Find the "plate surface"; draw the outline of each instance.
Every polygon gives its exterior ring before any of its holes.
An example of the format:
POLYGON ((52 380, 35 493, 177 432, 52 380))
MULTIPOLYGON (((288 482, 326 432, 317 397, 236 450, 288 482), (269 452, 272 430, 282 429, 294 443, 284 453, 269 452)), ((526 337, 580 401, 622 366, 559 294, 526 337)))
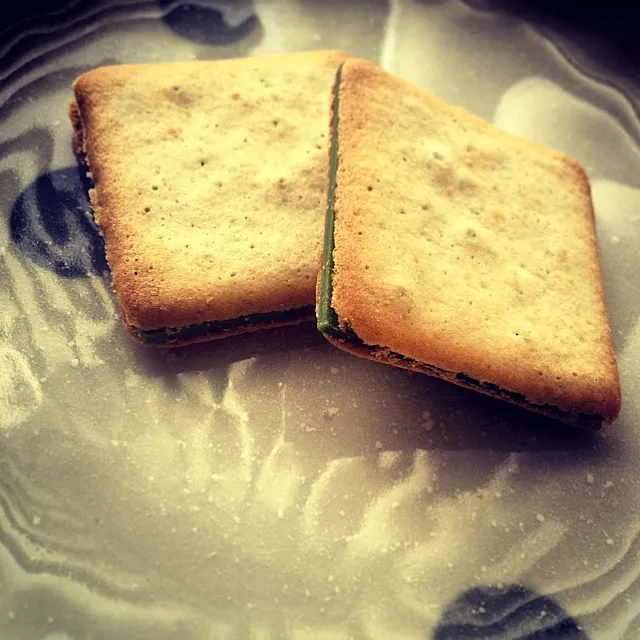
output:
POLYGON ((640 267, 640 89, 619 60, 592 53, 558 24, 531 23, 495 2, 376 0, 365 2, 294 0, 215 2, 77 0, 47 4, 0 32, 0 204, 4 216, 0 243, 0 637, 21 640, 233 639, 604 638, 640 638, 640 289, 636 283, 640 267), (330 347, 311 325, 256 334, 167 353, 140 348, 124 335, 114 303, 100 239, 88 218, 85 188, 71 150, 71 128, 66 115, 72 79, 89 68, 108 63, 220 58, 337 47, 365 57, 509 130, 565 151, 583 163, 591 177, 607 294, 623 386, 623 411, 617 423, 594 437, 578 434, 517 409, 430 378, 352 358, 330 347))

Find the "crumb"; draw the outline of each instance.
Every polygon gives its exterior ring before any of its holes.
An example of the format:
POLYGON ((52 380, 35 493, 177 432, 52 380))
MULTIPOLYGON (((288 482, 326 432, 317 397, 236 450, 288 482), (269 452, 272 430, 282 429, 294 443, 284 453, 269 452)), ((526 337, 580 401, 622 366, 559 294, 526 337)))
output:
POLYGON ((329 408, 324 410, 323 413, 323 417, 328 420, 332 419, 339 413, 339 409, 336 407, 331 407, 329 408))

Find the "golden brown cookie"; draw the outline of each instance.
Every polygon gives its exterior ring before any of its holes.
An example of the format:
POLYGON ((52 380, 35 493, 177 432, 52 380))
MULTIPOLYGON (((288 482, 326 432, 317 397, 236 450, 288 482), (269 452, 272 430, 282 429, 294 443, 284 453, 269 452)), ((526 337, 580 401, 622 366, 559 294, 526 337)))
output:
POLYGON ((96 221, 103 235, 114 288, 129 332, 141 341, 159 346, 173 346, 313 318, 314 291, 326 198, 329 108, 331 88, 337 67, 348 56, 335 50, 232 60, 104 67, 87 72, 74 82, 75 99, 70 108, 77 150, 83 154, 95 185, 91 195, 96 221))
POLYGON ((464 110, 446 104, 367 61, 350 60, 341 67, 334 90, 329 203, 326 225, 324 266, 318 281, 318 326, 332 342, 353 354, 428 373, 578 426, 596 428, 615 419, 620 409, 620 388, 605 299, 589 184, 582 167, 565 155, 501 131, 464 110))

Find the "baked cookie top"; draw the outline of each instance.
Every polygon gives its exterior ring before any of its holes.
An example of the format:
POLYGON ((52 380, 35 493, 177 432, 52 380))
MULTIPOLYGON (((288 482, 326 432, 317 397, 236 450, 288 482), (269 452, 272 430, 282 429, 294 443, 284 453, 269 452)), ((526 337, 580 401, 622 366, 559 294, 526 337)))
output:
POLYGON ((462 109, 450 106, 369 62, 354 60, 343 63, 334 104, 334 161, 329 218, 334 218, 327 240, 332 244, 329 287, 320 280, 318 308, 322 310, 322 296, 330 296, 323 316, 318 326, 338 341, 351 339, 384 352, 430 366, 452 374, 525 397, 519 404, 556 407, 573 415, 601 416, 604 421, 614 420, 620 409, 620 388, 604 293, 589 184, 582 167, 565 155, 501 131, 462 109))
POLYGON ((329 108, 334 72, 347 55, 335 50, 231 60, 103 67, 85 73, 74 84, 76 102, 70 110, 77 130, 76 144, 85 155, 95 186, 92 198, 97 224, 104 237, 114 287, 128 325, 138 330, 162 329, 292 309, 313 304, 326 198, 329 108))

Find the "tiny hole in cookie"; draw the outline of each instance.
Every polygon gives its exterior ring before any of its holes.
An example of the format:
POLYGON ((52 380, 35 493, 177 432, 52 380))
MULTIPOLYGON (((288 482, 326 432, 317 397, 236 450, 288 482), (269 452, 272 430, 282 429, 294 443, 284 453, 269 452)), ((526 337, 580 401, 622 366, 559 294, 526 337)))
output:
POLYGON ((250 244, 250 248, 253 249, 255 248, 255 245, 254 244, 250 244))
POLYGON ((200 166, 203 167, 206 165, 206 161, 205 160, 201 160, 200 162, 200 166))
POLYGON ((361 232, 360 230, 358 233, 359 236, 362 236, 363 234, 362 230, 361 232))
POLYGON ((134 271, 134 275, 137 276, 138 276, 138 271, 136 271, 138 270, 134 271))
POLYGON ((158 190, 158 186, 157 185, 153 185, 152 188, 152 190, 156 191, 158 190))
POLYGON ((515 336, 519 336, 519 333, 517 332, 514 333, 515 336))
POLYGON ((365 270, 369 270, 369 265, 365 265, 365 270))
POLYGON ((279 122, 277 119, 275 119, 271 122, 273 122, 273 126, 276 127, 278 126, 279 122))
POLYGON ((318 150, 322 149, 322 146, 320 144, 316 144, 315 146, 318 150))
POLYGON ((234 272, 233 271, 230 275, 230 277, 234 278, 236 277, 236 273, 234 272))
POLYGON ((145 213, 149 213, 151 210, 151 208, 149 207, 145 207, 144 210, 145 213))
POLYGON ((175 91, 179 91, 180 89, 180 87, 176 85, 177 86, 173 86, 173 90, 175 91))
POLYGON ((373 189, 373 187, 372 186, 368 186, 367 189, 370 193, 373 189))
POLYGON ((402 159, 405 163, 407 160, 407 158, 403 156, 402 159))

